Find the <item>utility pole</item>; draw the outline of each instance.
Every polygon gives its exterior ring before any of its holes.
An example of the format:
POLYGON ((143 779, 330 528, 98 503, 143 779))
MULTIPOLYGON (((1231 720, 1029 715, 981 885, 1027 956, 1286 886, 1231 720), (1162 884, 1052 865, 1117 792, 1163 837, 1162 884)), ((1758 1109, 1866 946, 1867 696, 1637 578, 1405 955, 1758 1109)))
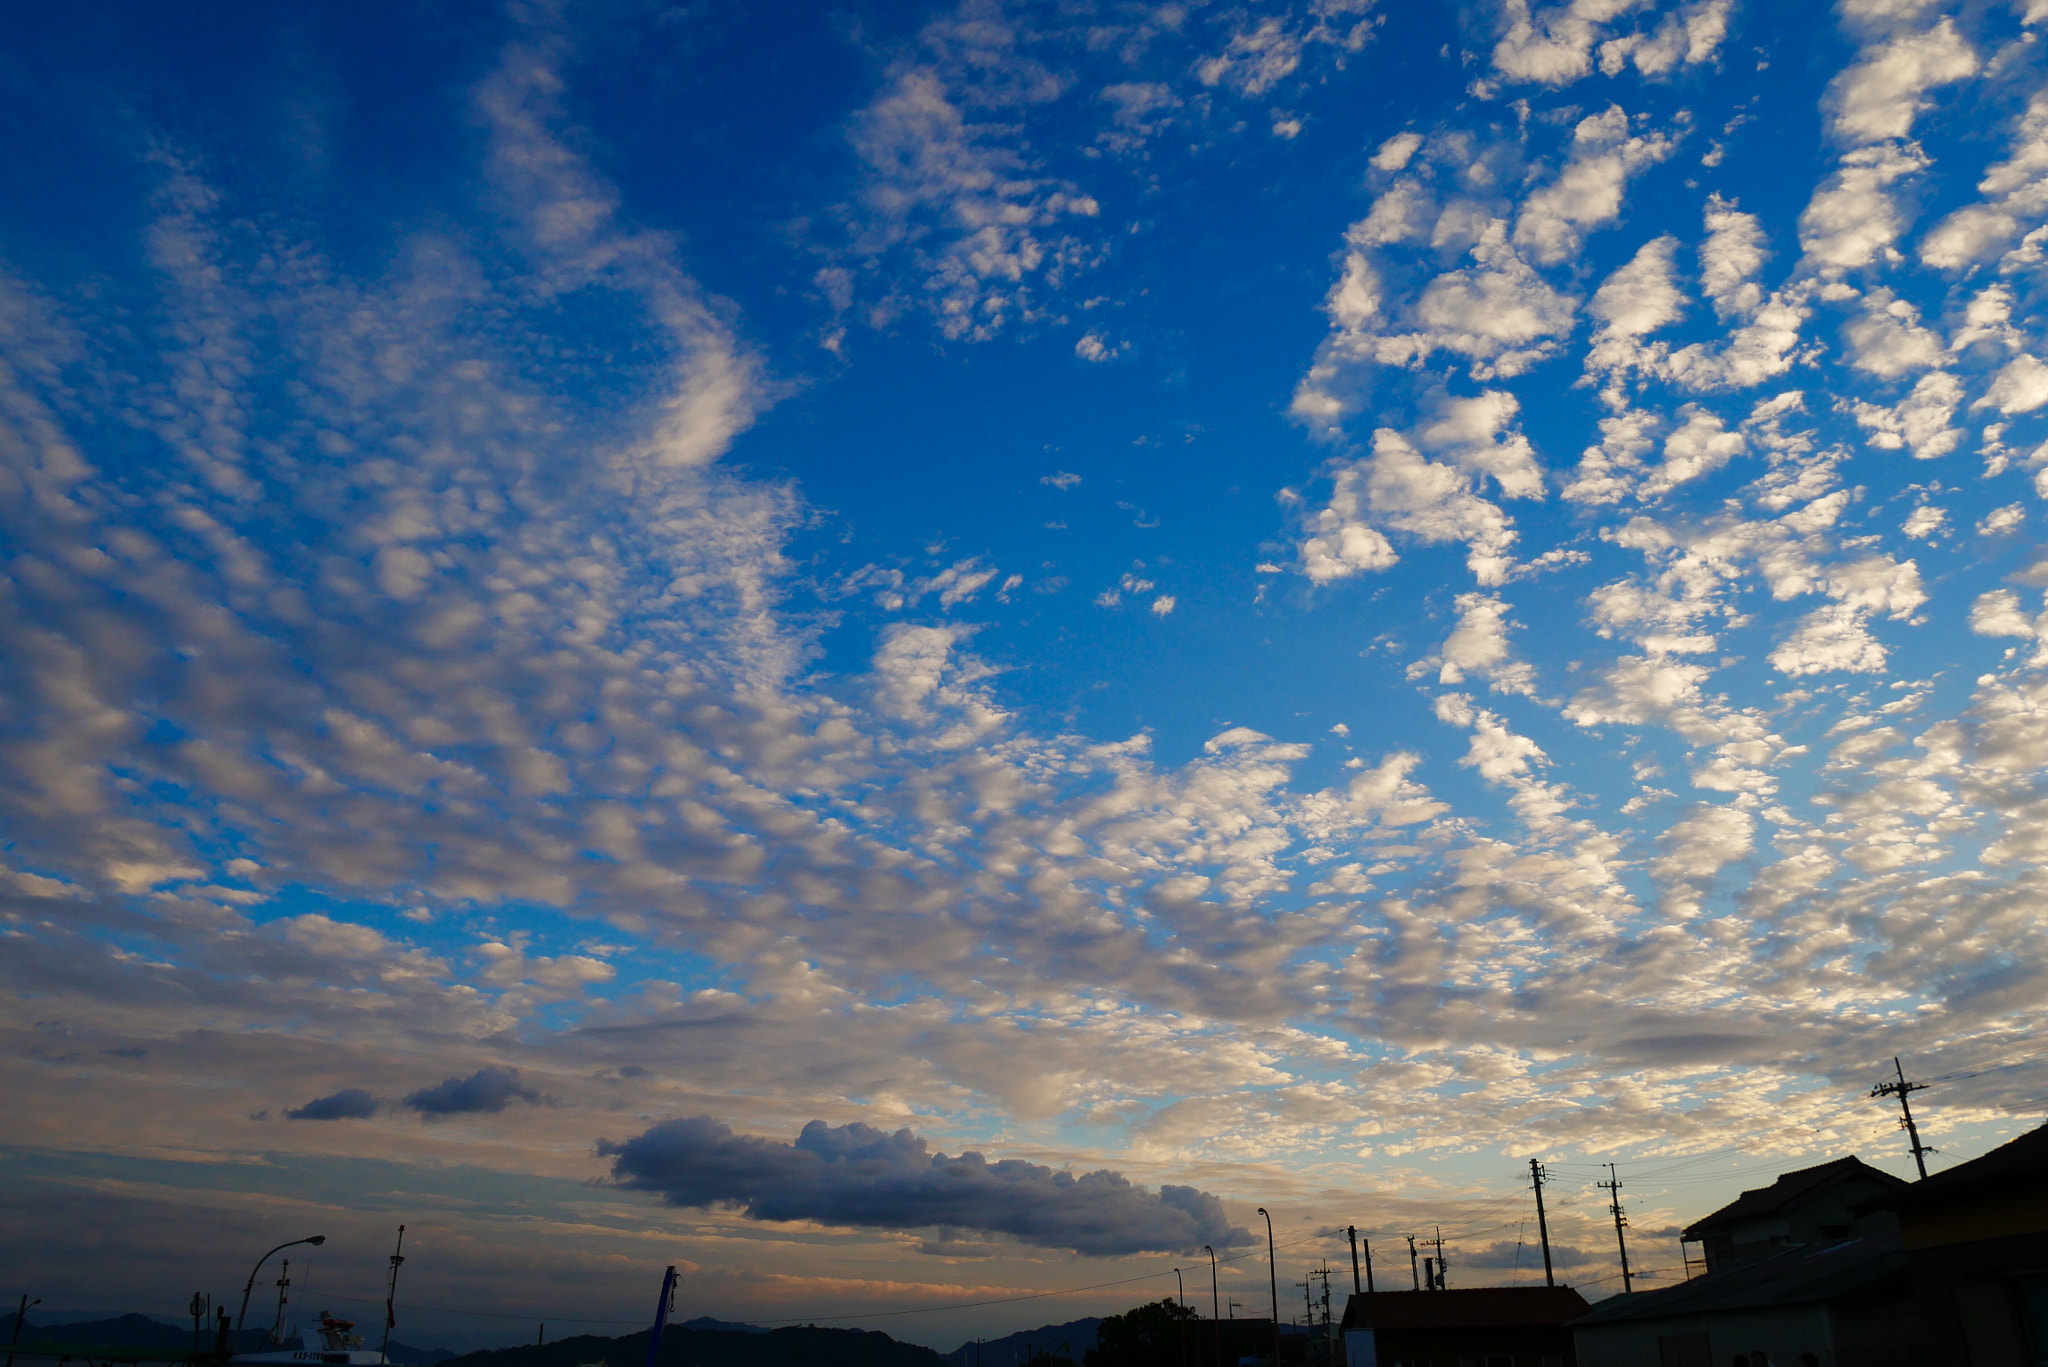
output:
POLYGON ((1543 1198, 1543 1184, 1547 1174, 1538 1160, 1533 1158, 1529 1161, 1539 1223, 1539 1232, 1543 1255, 1546 1286, 1555 1286, 1551 1252, 1547 1229, 1547 1220, 1543 1198))
POLYGON ((1618 1195, 1621 1185, 1614 1164, 1608 1163, 1612 1180, 1595 1184, 1599 1187, 1608 1190, 1611 1196, 1611 1211, 1614 1220, 1620 1257, 1622 1279, 1624 1283, 1624 1294, 1632 1293, 1632 1279, 1627 1256, 1624 1232, 1627 1223, 1618 1195))
POLYGON ((1435 1226, 1436 1234, 1433 1240, 1436 1251, 1436 1289, 1447 1289, 1447 1284, 1445 1280, 1445 1272, 1446 1266, 1443 1251, 1443 1241, 1441 1237, 1440 1226, 1435 1226))
POLYGON ((1422 1289, 1419 1272, 1417 1266, 1417 1254, 1414 1235, 1406 1236, 1411 1262, 1411 1277, 1416 1291, 1422 1289))
POLYGON ((280 1277, 276 1283, 279 1292, 276 1316, 268 1342, 268 1346, 274 1349, 283 1344, 284 1318, 291 1281, 289 1277, 289 1259, 285 1259, 282 1264, 280 1277))
POLYGON ((1368 1294, 1375 1294, 1372 1258, 1369 1240, 1362 1240, 1364 1259, 1365 1281, 1365 1289, 1368 1294))
POLYGON ((1897 1095, 1902 1111, 1901 1127, 1909 1134, 1910 1148, 1921 1179, 1926 1179, 1927 1173, 1923 1155, 1940 1151, 1921 1143, 1908 1100, 1910 1092, 1926 1089, 1929 1084, 1905 1080, 1899 1057, 1894 1057, 1896 1081, 1881 1083, 1872 1088, 1870 1095, 1874 1097, 1897 1095))
POLYGON ((1361 1292, 1360 1274, 1357 1232, 1355 1226, 1346 1226, 1350 1247, 1354 1285, 1354 1294, 1361 1292))

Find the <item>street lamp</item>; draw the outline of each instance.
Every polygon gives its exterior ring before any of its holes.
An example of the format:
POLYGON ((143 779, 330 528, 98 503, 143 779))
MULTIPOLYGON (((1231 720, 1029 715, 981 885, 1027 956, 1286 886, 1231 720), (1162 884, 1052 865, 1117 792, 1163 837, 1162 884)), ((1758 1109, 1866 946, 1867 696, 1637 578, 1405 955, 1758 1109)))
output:
POLYGON ((283 1249, 301 1244, 305 1244, 317 1247, 324 1244, 326 1236, 312 1236, 282 1243, 265 1253, 253 1268, 247 1283, 236 1325, 236 1335, 239 1340, 245 1322, 247 1306, 256 1277, 264 1263, 272 1256, 283 1249))
POLYGON ((1277 1294, 1277 1276, 1271 1215, 1262 1207, 1257 1209, 1257 1213, 1265 1217, 1268 1228, 1269 1244, 1269 1278, 1274 1330, 1274 1362, 1277 1367, 1280 1359, 1280 1342, 1277 1294))
POLYGON ((6 1358, 6 1367, 13 1367, 15 1350, 25 1319, 26 1309, 41 1304, 40 1298, 30 1299, 25 1293, 21 1299, 6 1358))

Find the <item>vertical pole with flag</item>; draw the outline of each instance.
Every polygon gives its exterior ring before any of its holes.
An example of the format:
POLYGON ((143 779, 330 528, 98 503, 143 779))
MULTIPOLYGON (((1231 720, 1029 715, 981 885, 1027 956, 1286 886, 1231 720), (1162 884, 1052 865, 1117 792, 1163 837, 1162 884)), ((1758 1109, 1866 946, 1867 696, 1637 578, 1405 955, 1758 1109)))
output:
POLYGON ((669 1315, 673 1308, 674 1295, 679 1279, 675 1267, 671 1265, 666 1269, 650 1339, 645 1367, 656 1367, 661 1339, 669 1315))

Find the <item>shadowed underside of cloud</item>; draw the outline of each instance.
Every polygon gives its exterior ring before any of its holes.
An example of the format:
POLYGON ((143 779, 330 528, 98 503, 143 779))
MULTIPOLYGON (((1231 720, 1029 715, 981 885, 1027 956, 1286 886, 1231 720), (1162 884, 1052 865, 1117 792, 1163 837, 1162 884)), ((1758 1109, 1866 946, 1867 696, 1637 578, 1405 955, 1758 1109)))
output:
POLYGON ((1010 1235, 1026 1243, 1100 1256, 1193 1251, 1208 1243, 1220 1248, 1249 1244, 1249 1231, 1231 1225, 1219 1199, 1192 1187, 1165 1185, 1153 1193, 1106 1169, 1079 1176, 1018 1160, 986 1161, 979 1153, 937 1154, 907 1128, 890 1134, 858 1122, 835 1128, 814 1119, 792 1144, 741 1134, 706 1116, 666 1121, 623 1143, 600 1140, 599 1153, 614 1158, 613 1178, 626 1188, 659 1192, 668 1204, 686 1207, 732 1206, 759 1220, 805 1220, 896 1229, 942 1226, 1010 1235))
POLYGON ((467 1078, 452 1077, 432 1086, 409 1093, 403 1101, 406 1106, 429 1117, 457 1114, 501 1112, 512 1100, 522 1100, 532 1104, 542 1100, 538 1092, 521 1084, 516 1069, 486 1067, 467 1078))
MULTIPOLYGON (((1456 1261, 1464 1266, 1476 1269, 1541 1269, 1544 1260, 1541 1245, 1535 1242, 1516 1243, 1508 1241, 1498 1241, 1475 1253, 1463 1253, 1456 1261)), ((1599 1259, 1587 1251, 1567 1245, 1553 1244, 1551 1248, 1551 1262, 1555 1268, 1573 1268, 1595 1263, 1599 1259)))
POLYGON ((378 1103, 369 1091, 359 1088, 348 1088, 324 1097, 317 1098, 296 1109, 288 1109, 283 1113, 287 1120, 316 1120, 367 1119, 373 1115, 378 1103))

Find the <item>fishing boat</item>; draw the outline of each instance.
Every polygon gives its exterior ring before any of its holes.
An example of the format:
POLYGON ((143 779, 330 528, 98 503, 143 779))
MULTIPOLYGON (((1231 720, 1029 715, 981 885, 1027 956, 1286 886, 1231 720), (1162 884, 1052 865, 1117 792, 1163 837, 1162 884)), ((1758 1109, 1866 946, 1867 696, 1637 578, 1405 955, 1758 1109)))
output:
POLYGON ((386 1359, 381 1351, 365 1349, 363 1335, 355 1333, 355 1322, 336 1318, 323 1309, 319 1317, 319 1346, 296 1349, 281 1349, 233 1355, 230 1364, 317 1364, 321 1367, 384 1367, 386 1359))

